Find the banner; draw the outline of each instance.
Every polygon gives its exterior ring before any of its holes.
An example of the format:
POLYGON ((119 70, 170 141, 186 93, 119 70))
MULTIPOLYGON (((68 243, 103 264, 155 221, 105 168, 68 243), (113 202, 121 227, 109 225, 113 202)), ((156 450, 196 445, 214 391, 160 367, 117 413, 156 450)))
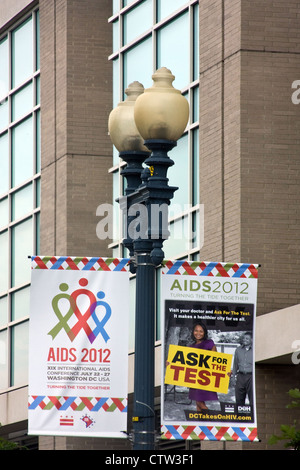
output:
POLYGON ((184 439, 246 441, 257 441, 257 421, 256 417, 254 341, 257 289, 258 265, 249 264, 213 263, 178 261, 166 261, 162 270, 161 280, 162 364, 161 423, 162 439, 184 439))
POLYGON ((82 436, 126 438, 127 420, 128 363, 129 274, 127 268, 128 259, 68 257, 37 257, 32 257, 31 268, 31 293, 29 347, 29 399, 28 408, 29 434, 44 435, 82 436))

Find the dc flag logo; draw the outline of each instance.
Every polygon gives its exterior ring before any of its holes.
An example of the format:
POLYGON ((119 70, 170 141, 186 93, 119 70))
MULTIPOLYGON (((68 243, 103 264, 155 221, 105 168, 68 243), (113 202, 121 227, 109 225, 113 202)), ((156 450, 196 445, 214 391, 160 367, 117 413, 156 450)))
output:
POLYGON ((105 328, 105 326, 111 316, 111 308, 109 304, 103 300, 105 296, 104 291, 99 291, 96 298, 93 292, 86 287, 88 284, 88 280, 84 278, 80 278, 79 283, 81 287, 70 294, 67 293, 69 286, 66 282, 59 285, 60 292, 52 300, 52 308, 58 320, 58 322, 52 330, 48 334, 54 339, 62 329, 65 331, 71 341, 73 341, 81 330, 84 330, 91 344, 92 344, 100 333, 106 343, 110 338, 105 328), (88 301, 88 306, 86 311, 81 311, 78 304, 78 297, 83 295, 86 296, 88 301), (59 302, 62 299, 67 299, 69 307, 67 313, 63 314, 60 309, 59 302), (101 320, 99 319, 97 309, 99 310, 99 307, 104 307, 105 313, 101 320), (89 318, 92 318, 96 327, 92 330, 88 322, 89 318), (69 321, 75 317, 76 322, 71 328, 69 325, 69 321))

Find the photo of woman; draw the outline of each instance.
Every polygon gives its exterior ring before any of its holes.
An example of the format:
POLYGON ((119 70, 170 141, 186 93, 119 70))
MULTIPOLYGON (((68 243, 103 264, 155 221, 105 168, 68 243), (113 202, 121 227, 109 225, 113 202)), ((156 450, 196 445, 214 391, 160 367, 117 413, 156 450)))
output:
MULTIPOLYGON (((195 341, 187 347, 189 347, 206 350, 218 351, 213 340, 208 338, 207 329, 205 325, 201 322, 197 322, 194 326, 192 332, 192 339, 195 341)), ((214 401, 218 400, 218 396, 216 392, 209 391, 205 390, 190 388, 189 391, 189 398, 194 401, 196 401, 196 408, 198 412, 200 412, 208 409, 206 402, 209 401, 214 401)))

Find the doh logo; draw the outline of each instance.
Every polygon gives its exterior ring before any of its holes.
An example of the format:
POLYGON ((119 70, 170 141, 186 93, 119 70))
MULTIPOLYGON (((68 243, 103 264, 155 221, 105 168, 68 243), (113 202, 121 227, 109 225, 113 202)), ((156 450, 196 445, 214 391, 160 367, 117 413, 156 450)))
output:
POLYGON ((52 307, 58 321, 54 328, 48 334, 54 339, 59 334, 61 330, 64 330, 71 341, 73 341, 81 330, 85 332, 91 344, 92 344, 100 333, 106 343, 110 338, 105 328, 105 326, 111 316, 111 308, 108 303, 104 301, 105 293, 99 290, 96 297, 92 291, 87 288, 88 280, 82 277, 79 281, 80 287, 69 294, 69 286, 66 282, 59 285, 60 292, 52 298, 52 307), (65 314, 62 312, 61 301, 63 299, 67 302, 68 309, 64 307, 65 314), (81 300, 84 295, 85 304, 84 311, 82 311, 82 301, 79 303, 79 296, 81 300), (94 330, 90 325, 90 318, 94 323, 94 330), (102 312, 104 307, 104 315, 100 313, 100 309, 102 312), (69 324, 73 325, 72 328, 69 324))

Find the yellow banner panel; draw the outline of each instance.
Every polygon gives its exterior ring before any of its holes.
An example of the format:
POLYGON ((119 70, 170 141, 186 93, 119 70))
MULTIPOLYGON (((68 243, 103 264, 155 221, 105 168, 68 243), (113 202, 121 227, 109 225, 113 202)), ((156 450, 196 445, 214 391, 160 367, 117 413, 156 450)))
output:
POLYGON ((203 350, 197 348, 174 345, 170 345, 169 348, 165 378, 165 383, 168 384, 191 388, 195 388, 223 393, 228 393, 229 379, 229 374, 231 370, 232 355, 213 351, 203 350))

